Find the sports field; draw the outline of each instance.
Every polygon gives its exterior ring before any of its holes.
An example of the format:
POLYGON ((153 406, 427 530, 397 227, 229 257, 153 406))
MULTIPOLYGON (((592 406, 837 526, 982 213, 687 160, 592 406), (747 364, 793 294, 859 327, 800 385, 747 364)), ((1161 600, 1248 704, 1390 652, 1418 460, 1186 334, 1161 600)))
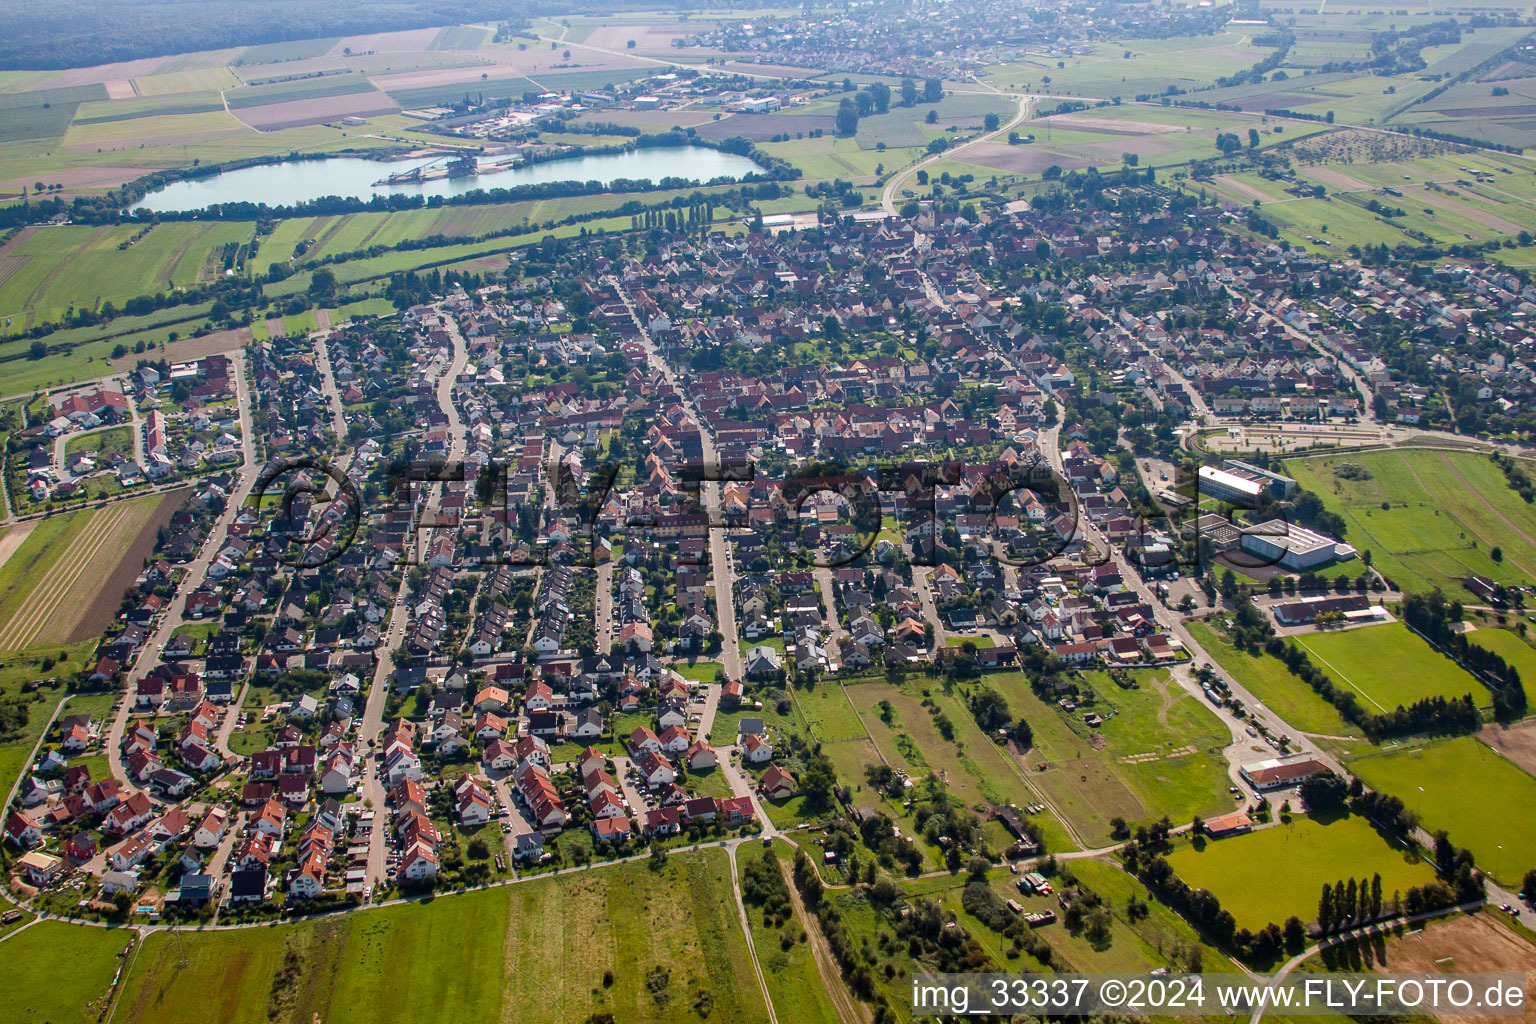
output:
POLYGON ((1186 627, 1204 650, 1216 660, 1216 669, 1230 677, 1288 723, 1305 732, 1320 735, 1363 737, 1359 729, 1344 720, 1335 709, 1304 682, 1292 674, 1279 659, 1263 654, 1254 655, 1239 650, 1206 621, 1188 622, 1186 627))
POLYGON ((1383 753, 1352 760, 1347 767, 1372 788, 1400 797, 1408 808, 1419 812, 1425 829, 1445 829, 1456 844, 1473 850, 1477 863, 1505 884, 1515 884, 1536 860, 1536 779, 1473 737, 1465 736, 1435 742, 1407 751, 1383 753))
POLYGON ((1348 529, 1345 539, 1362 551, 1370 550, 1375 567, 1404 590, 1423 591, 1438 585, 1449 592, 1460 592, 1460 579, 1472 573, 1507 583, 1536 578, 1536 531, 1530 507, 1509 487, 1500 469, 1478 454, 1421 449, 1385 451, 1287 460, 1285 469, 1303 487, 1320 495, 1330 509, 1344 516, 1348 529), (1370 475, 1363 479, 1348 479, 1334 473, 1344 463, 1361 467, 1370 475), (1502 549, 1503 561, 1494 562, 1489 553, 1496 546, 1502 549))
POLYGON ((1268 923, 1282 924, 1293 914, 1306 922, 1315 920, 1322 885, 1350 878, 1368 878, 1379 871, 1387 900, 1393 892, 1433 881, 1435 873, 1429 865, 1392 846, 1362 817, 1347 816, 1325 825, 1310 817, 1295 817, 1292 822, 1221 840, 1206 840, 1203 850, 1182 841, 1168 859, 1176 874, 1192 887, 1209 889, 1237 921, 1238 925, 1256 931, 1268 923))
POLYGON ((1492 699, 1486 688, 1453 661, 1436 651, 1399 621, 1355 630, 1300 634, 1291 640, 1303 648, 1317 665, 1360 696, 1366 707, 1382 714, 1428 697, 1459 698, 1469 693, 1480 707, 1492 699))
POLYGON ((432 1019, 579 1024, 598 1012, 632 1022, 698 1022, 697 1005, 710 1007, 710 1019, 764 1024, 768 1017, 741 931, 725 852, 713 850, 673 856, 659 873, 643 863, 613 866, 314 922, 225 932, 184 934, 179 941, 161 933, 148 938, 124 986, 114 1019, 124 1022, 259 1024, 271 1020, 385 1023, 432 1019), (304 965, 298 971, 280 971, 285 961, 304 965), (604 985, 604 971, 612 971, 612 986, 604 985))

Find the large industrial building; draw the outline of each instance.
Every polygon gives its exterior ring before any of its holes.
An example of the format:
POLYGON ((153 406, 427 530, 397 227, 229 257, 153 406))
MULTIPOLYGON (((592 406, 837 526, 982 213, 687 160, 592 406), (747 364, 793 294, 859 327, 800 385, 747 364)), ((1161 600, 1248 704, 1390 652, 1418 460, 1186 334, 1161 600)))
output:
POLYGON ((1356 553, 1352 546, 1309 529, 1277 519, 1245 528, 1240 544, 1241 550, 1271 565, 1277 565, 1284 569, 1296 572, 1313 570, 1354 557, 1356 553))
POLYGON ((1199 492, 1202 497, 1209 496, 1244 507, 1255 507, 1263 494, 1282 500, 1291 495, 1297 487, 1296 480, 1235 459, 1224 460, 1221 468, 1202 466, 1199 470, 1199 492))

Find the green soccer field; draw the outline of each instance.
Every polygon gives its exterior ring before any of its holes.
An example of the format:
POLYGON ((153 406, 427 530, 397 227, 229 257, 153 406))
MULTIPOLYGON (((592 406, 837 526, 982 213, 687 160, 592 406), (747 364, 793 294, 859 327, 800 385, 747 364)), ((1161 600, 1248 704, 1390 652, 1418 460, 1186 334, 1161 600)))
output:
POLYGON ((1409 809, 1419 812, 1424 827, 1431 830, 1446 829, 1454 843, 1472 850, 1479 866, 1493 873, 1502 883, 1515 885, 1536 860, 1536 779, 1471 736, 1439 741, 1410 751, 1373 755, 1353 761, 1347 766, 1370 787, 1399 797, 1409 809))
POLYGON ((1369 878, 1379 871, 1387 900, 1394 891, 1430 883, 1436 875, 1429 865, 1392 846, 1363 818, 1349 816, 1326 825, 1308 817, 1293 818, 1292 822, 1221 840, 1206 841, 1203 851, 1183 842, 1167 859, 1177 875, 1192 887, 1211 890, 1240 925, 1255 931, 1270 923, 1282 924, 1293 914, 1306 922, 1315 920, 1322 885, 1350 878, 1369 878))
POLYGON ((1292 638, 1292 642, 1304 648, 1317 665, 1360 696, 1367 708, 1381 714, 1429 697, 1459 698, 1470 693, 1479 707, 1492 699, 1486 688, 1462 668, 1438 652, 1398 621, 1386 624, 1338 632, 1301 634, 1292 638))

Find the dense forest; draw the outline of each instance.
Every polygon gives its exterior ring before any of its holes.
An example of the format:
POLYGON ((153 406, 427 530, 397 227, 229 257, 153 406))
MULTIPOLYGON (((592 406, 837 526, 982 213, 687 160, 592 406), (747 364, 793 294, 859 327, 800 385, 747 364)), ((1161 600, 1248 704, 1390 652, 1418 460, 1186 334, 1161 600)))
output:
MULTIPOLYGON (((602 13, 608 5, 598 0, 416 0, 333 0, 322 4, 307 0, 9 0, 0 6, 0 69, 47 69, 76 67, 195 51, 476 22, 508 22, 524 25, 530 16, 560 13, 602 13)), ((648 6, 657 9, 686 9, 689 5, 670 0, 660 0, 648 6)), ((734 6, 729 1, 712 6, 734 6)))

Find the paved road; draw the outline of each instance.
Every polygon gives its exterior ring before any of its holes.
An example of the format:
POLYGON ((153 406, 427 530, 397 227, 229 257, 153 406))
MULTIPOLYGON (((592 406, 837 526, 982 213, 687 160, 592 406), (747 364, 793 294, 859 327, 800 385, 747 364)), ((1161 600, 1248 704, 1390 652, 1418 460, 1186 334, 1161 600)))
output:
MULTIPOLYGON (((156 630, 146 641, 126 678, 126 688, 121 708, 113 721, 106 738, 111 772, 129 794, 137 789, 129 780, 121 755, 120 743, 130 717, 136 685, 159 663, 159 651, 177 628, 185 622, 185 597, 205 580, 208 567, 224 543, 229 529, 250 496, 260 471, 256 458, 254 429, 251 416, 251 398, 245 371, 245 361, 236 360, 234 379, 241 432, 241 447, 243 462, 235 487, 197 556, 184 567, 182 580, 156 630)), ((239 703, 237 699, 226 712, 226 720, 238 714, 239 703)))
POLYGON ((1017 97, 1018 110, 1014 118, 1000 127, 997 131, 980 135, 969 141, 927 158, 891 176, 882 193, 881 203, 886 215, 896 215, 896 194, 905 180, 917 172, 942 160, 955 159, 966 150, 1004 135, 1016 127, 1028 117, 1033 97, 1025 94, 1017 97))
POLYGON ((717 717, 721 694, 721 685, 711 682, 704 685, 706 699, 701 711, 696 733, 697 739, 709 744, 715 718, 717 717))
POLYGON ((932 646, 934 651, 946 647, 949 634, 938 611, 932 589, 932 567, 924 565, 912 565, 912 571, 914 592, 922 606, 924 617, 934 627, 934 641, 932 646))
MULTIPOLYGON (((387 849, 386 834, 389 824, 385 803, 386 787, 374 755, 378 740, 382 734, 388 693, 395 670, 394 653, 403 642, 407 626, 408 573, 403 570, 389 621, 389 629, 378 650, 378 661, 359 728, 357 750, 365 759, 361 798, 376 811, 369 841, 367 875, 370 885, 387 880, 387 849)), ((460 419, 452 398, 454 384, 467 362, 467 347, 454 319, 447 315, 446 322, 450 343, 449 363, 437 382, 437 402, 448 418, 450 443, 447 457, 450 462, 463 457, 466 441, 460 419)), ((442 484, 433 484, 424 506, 433 509, 440 498, 442 484)))
MULTIPOLYGON (((516 866, 516 841, 519 836, 532 833, 536 830, 521 813, 505 776, 492 779, 492 785, 502 806, 506 808, 506 816, 499 821, 511 824, 511 830, 503 834, 503 844, 508 866, 514 878, 518 877, 516 866)), ((493 819, 493 825, 498 824, 497 819, 493 819)))
MULTIPOLYGON (((742 679, 742 662, 739 637, 734 614, 734 596, 735 574, 730 560, 726 532, 723 528, 711 528, 709 532, 711 576, 716 605, 716 627, 724 639, 719 657, 730 679, 742 679)), ((702 460, 706 468, 720 468, 719 454, 707 422, 687 392, 680 384, 672 368, 661 356, 635 308, 632 298, 616 276, 610 275, 606 280, 622 300, 641 337, 649 362, 690 406, 701 437, 702 460)), ((712 523, 720 521, 721 486, 718 481, 706 481, 700 488, 702 501, 712 523)))
POLYGON ((826 641, 839 641, 848 635, 842 625, 838 613, 835 595, 834 574, 829 567, 819 566, 812 570, 817 583, 823 605, 823 615, 826 626, 826 641))
POLYGON ((326 399, 332 415, 332 429, 339 443, 346 444, 348 431, 341 398, 337 388, 328 352, 330 332, 315 332, 312 338, 316 354, 316 363, 322 382, 322 394, 326 399))
POLYGON ((596 566, 595 600, 595 639, 596 649, 601 655, 609 653, 613 638, 613 578, 615 565, 614 561, 605 561, 596 566))

